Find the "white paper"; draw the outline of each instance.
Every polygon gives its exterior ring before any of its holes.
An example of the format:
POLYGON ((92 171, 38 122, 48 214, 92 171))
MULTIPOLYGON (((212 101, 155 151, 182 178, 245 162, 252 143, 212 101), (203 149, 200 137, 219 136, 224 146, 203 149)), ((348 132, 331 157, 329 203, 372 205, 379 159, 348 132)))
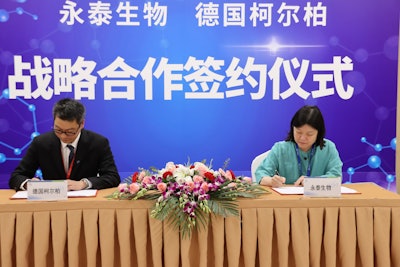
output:
POLYGON ((341 188, 341 193, 344 194, 354 194, 359 193, 359 192, 353 189, 343 186, 341 188))
POLYGON ((288 195, 300 195, 304 194, 304 188, 301 186, 289 186, 285 187, 271 188, 281 194, 288 195))
POLYGON ((93 189, 89 189, 85 190, 69 191, 68 191, 67 195, 69 196, 67 197, 92 197, 96 196, 97 192, 97 190, 93 189))
MULTIPOLYGON (((301 186, 283 186, 285 187, 273 188, 272 189, 281 194, 286 195, 303 195, 304 193, 304 188, 301 186)), ((341 186, 341 193, 344 194, 354 194, 359 192, 357 191, 344 186, 341 186)))
POLYGON ((13 199, 27 199, 27 191, 18 191, 10 198, 13 199))
MULTIPOLYGON (((87 190, 69 191, 67 192, 68 197, 93 197, 97 195, 97 190, 93 189, 89 189, 87 190)), ((27 199, 27 191, 18 191, 10 198, 13 199, 27 199)))

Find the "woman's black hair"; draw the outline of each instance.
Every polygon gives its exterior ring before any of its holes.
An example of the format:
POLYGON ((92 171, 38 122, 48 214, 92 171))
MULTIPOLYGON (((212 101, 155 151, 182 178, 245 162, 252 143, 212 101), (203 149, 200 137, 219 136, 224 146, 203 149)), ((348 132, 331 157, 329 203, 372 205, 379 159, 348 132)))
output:
POLYGON ((324 147, 325 143, 324 139, 326 131, 324 120, 323 116, 320 110, 317 106, 312 106, 306 105, 299 109, 295 114, 292 119, 290 123, 290 128, 289 132, 285 141, 293 141, 294 143, 294 138, 293 127, 299 128, 307 124, 317 130, 318 132, 317 138, 315 144, 322 149, 324 147))

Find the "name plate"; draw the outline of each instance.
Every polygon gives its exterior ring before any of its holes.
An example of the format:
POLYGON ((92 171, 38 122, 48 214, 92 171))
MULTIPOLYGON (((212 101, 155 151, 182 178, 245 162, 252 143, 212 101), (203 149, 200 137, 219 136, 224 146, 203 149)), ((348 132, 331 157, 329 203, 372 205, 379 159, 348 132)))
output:
POLYGON ((48 201, 67 200, 68 187, 67 180, 46 180, 44 181, 28 181, 27 188, 27 199, 34 201, 48 201))
POLYGON ((304 196, 315 197, 340 197, 341 195, 341 181, 342 181, 341 177, 333 178, 311 177, 306 177, 303 182, 304 188, 304 196))

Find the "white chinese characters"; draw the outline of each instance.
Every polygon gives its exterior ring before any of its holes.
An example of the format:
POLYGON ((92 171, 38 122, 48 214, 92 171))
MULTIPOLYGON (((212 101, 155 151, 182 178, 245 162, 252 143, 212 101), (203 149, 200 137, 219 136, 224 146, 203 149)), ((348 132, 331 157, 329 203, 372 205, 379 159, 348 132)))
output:
POLYGON ((226 99, 236 97, 249 96, 251 100, 259 100, 271 95, 272 100, 284 100, 294 96, 304 99, 313 98, 319 98, 337 95, 344 100, 350 99, 354 93, 354 87, 349 84, 345 85, 343 81, 343 73, 354 70, 352 60, 348 57, 334 56, 331 63, 311 63, 307 58, 300 61, 296 57, 288 60, 278 57, 269 70, 267 64, 255 64, 255 58, 249 56, 242 64, 239 58, 233 57, 230 62, 212 57, 208 57, 204 60, 190 56, 185 63, 171 63, 168 58, 163 57, 158 61, 154 58, 149 58, 142 68, 133 67, 126 63, 124 58, 118 57, 108 65, 96 71, 97 63, 79 56, 74 63, 69 59, 55 58, 52 63, 47 57, 34 56, 33 63, 23 61, 21 55, 15 55, 14 60, 14 74, 8 75, 9 91, 10 100, 19 97, 27 99, 36 98, 50 99, 55 95, 59 95, 63 93, 73 93, 75 99, 85 99, 95 100, 98 88, 103 88, 103 96, 105 100, 119 99, 134 100, 138 90, 143 90, 145 100, 154 100, 154 89, 153 85, 154 79, 163 79, 163 100, 172 100, 175 94, 183 93, 185 99, 226 99), (313 84, 312 88, 303 88, 305 82, 313 84), (306 77, 312 77, 312 81, 308 81, 306 77), (98 84, 100 76, 102 84, 98 84))

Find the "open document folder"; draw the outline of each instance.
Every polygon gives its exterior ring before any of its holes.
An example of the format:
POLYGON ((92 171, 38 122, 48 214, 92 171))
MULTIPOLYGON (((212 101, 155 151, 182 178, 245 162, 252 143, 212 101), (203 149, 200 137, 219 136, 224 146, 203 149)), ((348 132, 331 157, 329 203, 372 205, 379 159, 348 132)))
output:
MULTIPOLYGON (((89 189, 87 190, 69 191, 68 190, 67 195, 70 199, 70 197, 95 197, 97 194, 97 190, 93 189, 89 189)), ((28 195, 27 196, 28 192, 26 191, 18 191, 10 198, 13 199, 27 199, 28 195)))
MULTIPOLYGON (((300 186, 283 186, 285 187, 272 188, 272 189, 280 194, 285 195, 303 195, 304 193, 304 187, 300 186)), ((343 186, 341 186, 341 194, 355 194, 359 193, 359 192, 353 189, 343 186)))

